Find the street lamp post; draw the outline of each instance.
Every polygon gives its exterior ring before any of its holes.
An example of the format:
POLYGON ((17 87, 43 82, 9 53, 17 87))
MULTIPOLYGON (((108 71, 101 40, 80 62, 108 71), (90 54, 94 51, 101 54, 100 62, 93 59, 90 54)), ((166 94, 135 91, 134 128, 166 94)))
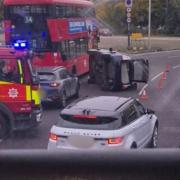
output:
POLYGON ((148 24, 148 48, 150 51, 151 47, 151 0, 149 0, 149 11, 148 24))

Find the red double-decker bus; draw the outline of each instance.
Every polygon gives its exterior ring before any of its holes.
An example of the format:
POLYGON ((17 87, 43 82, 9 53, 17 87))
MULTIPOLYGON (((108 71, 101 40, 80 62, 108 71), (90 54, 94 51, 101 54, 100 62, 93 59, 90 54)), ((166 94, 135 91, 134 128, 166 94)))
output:
POLYGON ((70 71, 79 75, 86 73, 89 69, 89 58, 87 52, 88 48, 97 48, 97 31, 94 6, 92 2, 85 0, 29 0, 31 1, 23 0, 4 0, 4 13, 5 39, 7 44, 15 45, 15 48, 27 48, 33 51, 36 55, 32 62, 35 67, 60 66, 66 66, 70 71))

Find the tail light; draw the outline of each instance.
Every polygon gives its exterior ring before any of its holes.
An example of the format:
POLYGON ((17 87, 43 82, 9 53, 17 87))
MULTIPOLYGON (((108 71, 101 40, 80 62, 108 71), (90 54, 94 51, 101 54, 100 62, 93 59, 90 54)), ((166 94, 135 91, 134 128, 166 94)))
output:
POLYGON ((51 87, 56 87, 60 86, 60 83, 53 82, 48 85, 51 87))
POLYGON ((117 137, 115 138, 111 138, 107 140, 108 144, 120 144, 123 140, 123 138, 121 137, 117 137))
POLYGON ((74 115, 73 117, 76 119, 94 119, 94 121, 97 117, 93 115, 74 115))
POLYGON ((57 141, 58 140, 58 136, 57 135, 53 133, 49 133, 49 139, 55 141, 57 141))

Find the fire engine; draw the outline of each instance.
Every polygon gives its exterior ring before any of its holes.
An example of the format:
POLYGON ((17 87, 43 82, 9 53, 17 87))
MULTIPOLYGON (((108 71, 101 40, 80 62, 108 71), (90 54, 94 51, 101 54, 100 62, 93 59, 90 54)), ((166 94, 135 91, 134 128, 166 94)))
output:
POLYGON ((41 120, 42 112, 40 103, 39 88, 39 84, 37 76, 33 70, 31 63, 31 56, 29 56, 28 52, 18 51, 10 47, 0 46, 0 140, 6 137, 12 132, 18 130, 25 130, 37 126, 41 120))

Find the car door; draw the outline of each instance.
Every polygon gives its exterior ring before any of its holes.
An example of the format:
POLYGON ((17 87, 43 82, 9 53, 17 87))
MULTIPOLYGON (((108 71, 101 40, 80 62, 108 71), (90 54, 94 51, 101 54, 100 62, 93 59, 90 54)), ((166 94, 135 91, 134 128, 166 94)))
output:
POLYGON ((130 81, 133 82, 140 82, 147 83, 149 78, 149 64, 148 60, 144 59, 137 59, 133 60, 130 60, 130 81))
POLYGON ((139 117, 138 111, 136 109, 133 102, 123 111, 122 118, 122 126, 124 126, 126 127, 128 136, 132 138, 130 139, 133 139, 137 145, 137 147, 141 147, 143 145, 144 141, 144 134, 146 129, 145 128, 145 123, 147 123, 146 118, 142 117, 139 117))
POLYGON ((143 145, 147 145, 151 138, 152 134, 152 127, 151 123, 152 125, 151 121, 152 123, 151 118, 152 116, 146 113, 145 110, 145 109, 141 103, 137 101, 136 100, 134 104, 136 109, 138 113, 139 121, 143 121, 139 123, 142 124, 143 131, 142 142, 143 145))
POLYGON ((67 70, 65 69, 61 69, 59 72, 59 74, 61 81, 63 85, 63 89, 65 92, 67 97, 70 97, 71 95, 71 89, 70 91, 71 88, 69 76, 68 77, 67 70))

